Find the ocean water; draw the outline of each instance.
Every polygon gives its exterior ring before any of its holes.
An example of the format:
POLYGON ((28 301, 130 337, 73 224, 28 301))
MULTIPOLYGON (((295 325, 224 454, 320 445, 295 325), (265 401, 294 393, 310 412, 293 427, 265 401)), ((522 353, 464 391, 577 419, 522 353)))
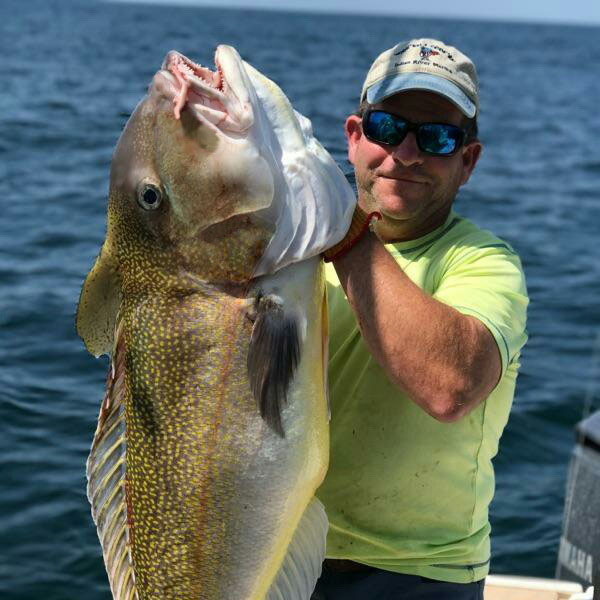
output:
POLYGON ((457 21, 183 8, 51 0, 1 0, 0 15, 0 474, 0 597, 4 600, 83 598, 97 600, 111 597, 85 491, 85 462, 94 431, 107 363, 88 356, 74 330, 74 314, 80 287, 104 238, 109 163, 119 132, 169 49, 176 49, 209 66, 217 43, 234 44, 243 57, 280 84, 298 109, 312 119, 316 134, 348 173, 342 121, 355 108, 362 79, 374 55, 401 39, 418 36, 437 37, 462 48, 478 63, 482 93, 481 135, 486 149, 474 176, 458 197, 456 210, 507 239, 522 255, 530 289, 529 342, 524 352, 513 412, 497 458, 497 493, 491 508, 494 572, 553 576, 560 530, 567 465, 574 440, 573 427, 594 397, 596 385, 592 367, 600 329, 600 185, 598 98, 600 94, 600 29, 457 21))

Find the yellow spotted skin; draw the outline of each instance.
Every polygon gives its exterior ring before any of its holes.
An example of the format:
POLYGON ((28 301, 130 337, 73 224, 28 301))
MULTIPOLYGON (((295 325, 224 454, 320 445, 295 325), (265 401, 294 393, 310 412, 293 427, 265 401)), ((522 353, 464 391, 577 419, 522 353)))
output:
POLYGON ((236 518, 230 502, 236 491, 236 474, 247 467, 246 458, 255 455, 263 424, 257 419, 256 403, 249 393, 244 368, 251 325, 238 308, 235 300, 224 296, 215 301, 189 296, 181 298, 151 298, 141 307, 126 308, 123 314, 129 390, 127 401, 127 479, 136 581, 143 597, 154 598, 220 598, 219 581, 229 575, 221 570, 227 563, 227 527, 236 518))
POLYGON ((135 110, 121 138, 112 163, 107 235, 102 251, 82 290, 77 319, 79 333, 92 353, 111 352, 111 371, 88 466, 89 495, 115 600, 264 600, 285 555, 296 526, 324 476, 329 456, 323 349, 324 276, 319 258, 282 269, 276 276, 252 280, 252 272, 273 232, 251 213, 268 199, 269 182, 255 182, 245 190, 239 164, 229 170, 237 150, 200 125, 172 118, 172 101, 151 88, 149 97, 135 110), (282 413, 283 439, 264 422, 250 389, 247 362, 253 319, 254 299, 259 292, 276 294, 306 322, 301 341, 301 358, 282 413), (139 204, 140 190, 150 182, 162 194, 158 208, 147 211, 139 204))

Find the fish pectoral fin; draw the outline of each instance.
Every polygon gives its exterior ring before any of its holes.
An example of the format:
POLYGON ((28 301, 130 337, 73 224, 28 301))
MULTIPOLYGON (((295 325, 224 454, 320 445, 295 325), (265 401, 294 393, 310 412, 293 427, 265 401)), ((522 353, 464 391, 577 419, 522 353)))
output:
POLYGON ((76 322, 77 333, 83 340, 88 351, 97 357, 103 354, 110 354, 113 348, 113 342, 116 319, 121 300, 120 282, 116 266, 108 250, 103 246, 94 266, 87 276, 83 285, 77 309, 76 322))
POLYGON ((295 317, 286 315, 280 299, 272 294, 256 298, 256 311, 247 360, 248 371, 251 388, 258 405, 261 415, 270 427, 282 437, 285 436, 282 424, 281 412, 287 397, 287 392, 299 361, 300 349, 298 326, 295 317))
POLYGON ((309 600, 321 573, 322 565, 325 555, 326 539, 328 527, 328 520, 322 503, 315 497, 311 501, 303 514, 289 545, 287 553, 277 574, 264 600, 309 600))

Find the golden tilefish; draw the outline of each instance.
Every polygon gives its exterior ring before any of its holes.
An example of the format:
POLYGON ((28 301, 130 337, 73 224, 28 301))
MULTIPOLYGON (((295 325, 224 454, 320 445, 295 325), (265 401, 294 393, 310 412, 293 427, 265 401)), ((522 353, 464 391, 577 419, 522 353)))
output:
POLYGON ((117 144, 111 167, 106 240, 82 288, 77 315, 77 330, 91 354, 111 357, 106 389, 87 466, 88 492, 114 600, 309 600, 324 557, 327 518, 314 493, 325 475, 328 461, 328 412, 326 396, 326 302, 321 253, 344 238, 356 200, 340 169, 313 136, 310 121, 295 111, 279 87, 241 59, 233 47, 217 47, 214 72, 170 51, 143 99, 132 114, 117 144))

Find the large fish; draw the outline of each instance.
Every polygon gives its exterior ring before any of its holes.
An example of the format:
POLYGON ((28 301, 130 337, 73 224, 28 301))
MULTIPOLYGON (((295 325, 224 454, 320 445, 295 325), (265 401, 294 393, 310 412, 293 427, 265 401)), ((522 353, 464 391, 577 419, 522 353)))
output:
POLYGON ((328 412, 326 400, 326 307, 321 252, 342 239, 350 224, 355 198, 342 173, 313 136, 309 121, 294 111, 281 89, 241 59, 233 48, 221 45, 216 51, 214 73, 171 51, 122 133, 112 160, 106 240, 82 290, 77 315, 77 330, 92 355, 110 354, 111 366, 87 469, 88 492, 114 599, 121 600, 308 600, 320 570, 327 527, 325 513, 313 494, 325 475, 328 459, 328 412))

